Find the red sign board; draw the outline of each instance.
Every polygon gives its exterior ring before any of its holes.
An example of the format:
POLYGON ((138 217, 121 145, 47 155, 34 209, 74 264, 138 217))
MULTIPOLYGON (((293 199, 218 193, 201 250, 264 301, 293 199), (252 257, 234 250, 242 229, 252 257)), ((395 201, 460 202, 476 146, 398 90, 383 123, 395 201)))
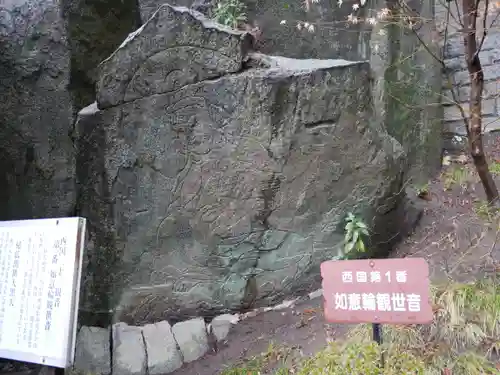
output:
POLYGON ((334 261, 326 261, 321 264, 321 273, 323 280, 323 291, 325 315, 326 320, 330 322, 345 323, 427 324, 433 320, 433 315, 430 297, 429 268, 424 258, 399 258, 397 259, 377 259, 334 261))

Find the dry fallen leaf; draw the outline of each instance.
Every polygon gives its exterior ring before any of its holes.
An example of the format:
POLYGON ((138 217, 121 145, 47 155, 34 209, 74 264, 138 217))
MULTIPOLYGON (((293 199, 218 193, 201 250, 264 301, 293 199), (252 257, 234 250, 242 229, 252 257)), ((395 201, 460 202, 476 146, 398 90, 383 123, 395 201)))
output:
POLYGON ((317 312, 317 309, 315 308, 306 308, 308 309, 304 309, 303 313, 306 314, 312 314, 317 312))

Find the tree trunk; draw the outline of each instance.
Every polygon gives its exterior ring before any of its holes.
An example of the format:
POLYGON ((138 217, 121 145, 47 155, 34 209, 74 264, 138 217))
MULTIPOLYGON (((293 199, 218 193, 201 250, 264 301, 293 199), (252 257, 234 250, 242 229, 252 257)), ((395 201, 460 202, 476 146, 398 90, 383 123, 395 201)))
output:
POLYGON ((469 109, 469 118, 467 130, 470 150, 473 161, 485 191, 487 200, 490 204, 494 204, 498 203, 499 193, 496 185, 489 170, 488 163, 484 152, 482 124, 482 97, 484 82, 484 76, 479 55, 476 37, 476 29, 479 1, 473 0, 463 0, 463 18, 465 29, 464 41, 466 62, 471 81, 471 87, 469 109))

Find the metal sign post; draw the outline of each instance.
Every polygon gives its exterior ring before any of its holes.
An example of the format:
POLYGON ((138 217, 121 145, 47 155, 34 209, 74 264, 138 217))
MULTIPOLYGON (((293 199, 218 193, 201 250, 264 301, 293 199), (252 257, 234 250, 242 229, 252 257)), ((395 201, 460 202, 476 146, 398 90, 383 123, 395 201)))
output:
MULTIPOLYGON (((382 328, 380 323, 374 323, 372 324, 373 336, 373 341, 375 341, 380 347, 383 343, 382 338, 382 328)), ((381 367, 383 368, 385 367, 384 354, 382 351, 381 356, 381 367)))

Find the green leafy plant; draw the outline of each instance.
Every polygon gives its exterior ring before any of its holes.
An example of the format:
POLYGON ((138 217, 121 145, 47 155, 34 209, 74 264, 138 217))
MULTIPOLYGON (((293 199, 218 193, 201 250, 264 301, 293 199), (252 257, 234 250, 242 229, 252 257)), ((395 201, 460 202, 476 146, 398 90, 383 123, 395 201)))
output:
POLYGON ((494 161, 490 163, 490 167, 489 167, 492 174, 496 175, 500 175, 500 162, 498 161, 494 161))
POLYGON ((500 209, 496 207, 491 207, 493 206, 489 205, 487 201, 479 201, 474 203, 474 205, 473 209, 476 215, 480 218, 490 223, 492 223, 497 219, 498 219, 500 213, 500 209))
POLYGON ((246 5, 239 0, 220 0, 217 5, 214 11, 214 17, 217 22, 224 25, 234 28, 238 28, 239 25, 247 20, 246 11, 246 5))
POLYGON ((426 184, 420 184, 415 186, 416 193, 417 197, 430 200, 429 193, 429 187, 428 183, 424 183, 426 184))
POLYGON ((464 186, 470 178, 468 171, 464 167, 458 166, 454 166, 449 168, 443 173, 444 181, 443 186, 445 190, 449 190, 455 185, 464 186))
POLYGON ((424 183, 426 184, 418 185, 416 187, 417 193, 419 196, 425 194, 427 194, 429 191, 429 187, 428 183, 424 183))
POLYGON ((345 228, 345 252, 346 254, 354 250, 360 252, 365 252, 366 250, 364 239, 369 235, 368 227, 361 219, 357 217, 352 213, 348 213, 346 220, 345 218, 346 223, 345 228))

